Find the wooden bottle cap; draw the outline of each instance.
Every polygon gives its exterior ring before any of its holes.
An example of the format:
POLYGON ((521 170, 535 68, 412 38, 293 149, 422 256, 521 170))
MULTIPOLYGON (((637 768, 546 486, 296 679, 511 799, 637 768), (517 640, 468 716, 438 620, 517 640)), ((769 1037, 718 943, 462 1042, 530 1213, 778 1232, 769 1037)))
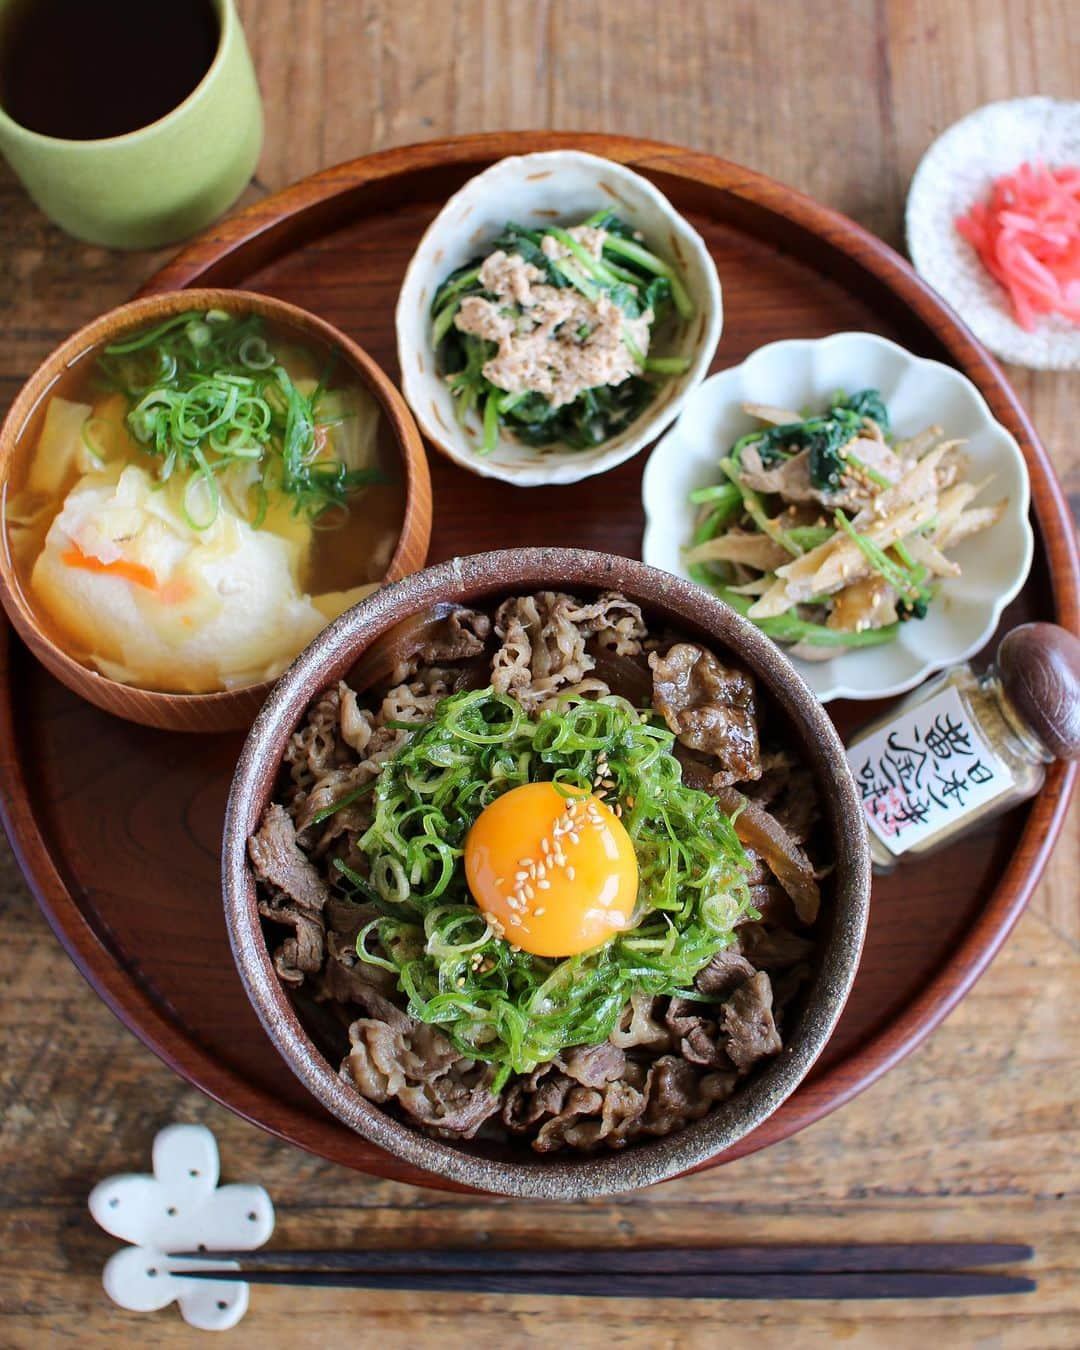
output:
POLYGON ((1056 759, 1080 759, 1080 638, 1057 625, 1044 622, 1032 622, 1018 627, 1008 633, 999 646, 996 664, 1003 689, 1019 715, 1056 759))

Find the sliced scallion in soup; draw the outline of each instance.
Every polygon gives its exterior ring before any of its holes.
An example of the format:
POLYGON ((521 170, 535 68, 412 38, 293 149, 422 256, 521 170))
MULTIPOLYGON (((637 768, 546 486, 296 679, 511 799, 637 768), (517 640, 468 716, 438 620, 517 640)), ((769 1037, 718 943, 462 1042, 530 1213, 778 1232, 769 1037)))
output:
POLYGON ((182 314, 118 339, 79 361, 41 408, 25 438, 32 447, 4 514, 18 582, 49 633, 73 656, 112 679, 175 692, 207 692, 272 678, 332 618, 376 585, 388 563, 402 525, 403 494, 390 435, 376 401, 342 358, 256 316, 214 310, 182 314))

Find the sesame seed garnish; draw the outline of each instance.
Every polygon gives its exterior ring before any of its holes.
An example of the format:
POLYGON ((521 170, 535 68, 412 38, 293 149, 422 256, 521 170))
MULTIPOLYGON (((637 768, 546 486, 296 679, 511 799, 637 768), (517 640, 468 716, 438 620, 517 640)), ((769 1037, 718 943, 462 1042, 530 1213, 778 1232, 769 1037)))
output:
POLYGON ((549 880, 543 879, 537 882, 538 889, 545 890, 550 889, 551 884, 549 880))
POLYGON ((572 865, 565 868, 567 879, 572 882, 575 878, 576 874, 575 870, 572 865))
POLYGON ((543 915, 546 911, 544 907, 539 907, 534 910, 534 916, 539 917, 543 915))

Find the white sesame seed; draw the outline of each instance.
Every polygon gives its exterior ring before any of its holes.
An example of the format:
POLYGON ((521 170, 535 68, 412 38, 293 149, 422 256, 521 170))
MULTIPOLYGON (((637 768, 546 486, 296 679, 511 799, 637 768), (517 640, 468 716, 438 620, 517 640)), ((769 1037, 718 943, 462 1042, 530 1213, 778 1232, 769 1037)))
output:
POLYGON ((549 890, 551 885, 550 881, 544 878, 537 883, 539 890, 549 890))
POLYGON ((535 893, 534 888, 530 885, 526 885, 523 889, 524 897, 531 902, 535 897, 535 893))
POLYGON ((539 917, 543 915, 546 911, 544 907, 538 907, 533 912, 535 917, 539 917))
POLYGON ((515 875, 515 881, 519 883, 526 881, 528 877, 528 872, 525 870, 519 870, 515 875))
POLYGON ((574 881, 576 874, 575 869, 571 866, 566 866, 566 876, 569 881, 574 881))
POLYGON ((571 843, 575 845, 580 844, 580 835, 576 831, 572 831, 569 836, 571 843))

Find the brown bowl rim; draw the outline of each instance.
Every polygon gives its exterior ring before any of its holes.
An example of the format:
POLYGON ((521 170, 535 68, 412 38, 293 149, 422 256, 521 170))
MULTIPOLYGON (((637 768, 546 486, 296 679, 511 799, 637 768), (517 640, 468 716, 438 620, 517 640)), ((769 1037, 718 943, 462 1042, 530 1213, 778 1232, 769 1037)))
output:
POLYGON ((244 988, 268 1035, 298 1078, 331 1114, 365 1138, 422 1169, 484 1192, 554 1200, 573 1200, 632 1189, 668 1179, 708 1161, 760 1125, 799 1085, 825 1046, 841 1014, 857 970, 869 914, 870 855, 858 794, 841 742, 823 707, 780 651, 748 621, 700 588, 641 562, 585 550, 536 547, 498 551, 451 559, 395 583, 349 610, 319 635, 282 676, 252 726, 239 759, 226 806, 222 852, 222 878, 225 918, 233 954, 244 988), (804 752, 821 786, 837 853, 834 920, 796 1038, 746 1087, 700 1120, 668 1136, 610 1154, 579 1156, 571 1160, 494 1160, 471 1154, 392 1119, 343 1080, 308 1038, 276 975, 262 932, 246 845, 272 793, 285 744, 314 697, 348 669, 366 645, 393 624, 440 598, 473 601, 520 587, 554 587, 621 590, 648 609, 665 611, 725 644, 752 669, 790 720, 803 728, 804 752))
MULTIPOLYGON (((216 308, 262 314, 340 350, 378 401, 391 426, 405 476, 405 508, 399 537, 383 580, 392 582, 423 566, 430 540, 432 516, 430 475, 423 442, 410 409, 389 376, 362 347, 340 329, 314 313, 276 297, 242 289, 204 287, 160 293, 133 299, 93 319, 56 346, 21 386, 0 427, 0 492, 5 498, 12 459, 21 450, 20 439, 36 408, 63 373, 91 348, 145 322, 195 310, 216 308)), ((218 731, 247 727, 273 684, 272 680, 235 689, 196 694, 173 693, 124 685, 80 664, 46 634, 16 580, 5 528, 0 520, 0 602, 21 638, 50 672, 81 697, 103 709, 139 723, 175 730, 218 731)))

